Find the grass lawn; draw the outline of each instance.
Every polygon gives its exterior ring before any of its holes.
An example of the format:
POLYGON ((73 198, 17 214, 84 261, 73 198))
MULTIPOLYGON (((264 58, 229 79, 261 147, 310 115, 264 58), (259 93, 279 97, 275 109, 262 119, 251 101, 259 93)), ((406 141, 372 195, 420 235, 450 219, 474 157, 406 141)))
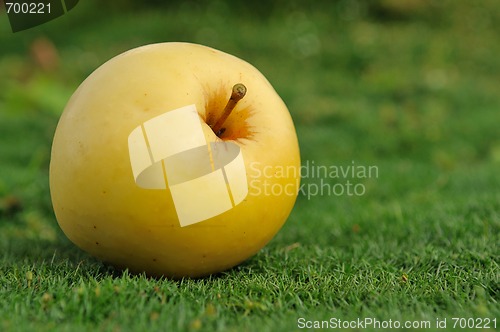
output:
POLYGON ((39 27, 12 35, 5 13, 0 13, 0 331, 293 331, 324 320, 334 324, 355 322, 347 330, 374 330, 378 324, 411 324, 413 330, 433 330, 446 319, 447 330, 473 322, 454 318, 477 318, 474 323, 500 328, 499 262, 500 226, 500 4, 496 1, 442 1, 431 4, 419 0, 403 2, 383 1, 340 1, 304 9, 294 1, 247 9, 244 2, 197 5, 192 2, 160 8, 109 4, 102 8, 99 1, 83 1, 67 15, 39 27), (108 267, 76 248, 59 229, 49 200, 48 173, 52 135, 65 103, 81 81, 107 59, 132 47, 159 41, 189 41, 215 47, 251 62, 267 76, 289 107, 297 129, 303 164, 331 166, 373 166, 378 172, 371 177, 302 177, 304 186, 287 223, 269 245, 245 263, 219 275, 197 280, 153 279, 108 267), (33 60, 45 50, 43 39, 53 44, 57 52, 46 62, 33 60), (358 188, 358 194, 347 195, 347 181, 358 188), (314 191, 336 185, 337 192, 314 191))

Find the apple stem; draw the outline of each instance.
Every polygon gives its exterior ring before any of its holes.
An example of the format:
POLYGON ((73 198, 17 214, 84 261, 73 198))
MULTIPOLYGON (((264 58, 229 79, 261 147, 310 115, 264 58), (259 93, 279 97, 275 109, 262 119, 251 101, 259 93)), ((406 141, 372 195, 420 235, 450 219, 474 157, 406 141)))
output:
POLYGON ((221 116, 217 121, 212 127, 212 130, 218 135, 222 134, 226 130, 222 126, 238 102, 246 95, 247 89, 245 85, 241 83, 238 83, 233 86, 231 95, 225 107, 221 116))

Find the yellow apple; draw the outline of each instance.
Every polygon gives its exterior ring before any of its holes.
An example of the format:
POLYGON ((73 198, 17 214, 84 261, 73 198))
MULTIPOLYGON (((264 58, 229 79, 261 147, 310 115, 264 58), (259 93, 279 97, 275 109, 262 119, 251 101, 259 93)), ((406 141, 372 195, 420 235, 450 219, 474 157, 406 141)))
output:
POLYGON ((79 247, 105 262, 131 271, 175 278, 204 276, 231 268, 252 256, 270 241, 283 225, 292 210, 299 189, 300 157, 295 129, 287 107, 264 76, 250 64, 236 57, 208 47, 189 43, 162 43, 140 47, 121 54, 102 65, 81 84, 69 101, 59 121, 53 142, 50 167, 50 190, 56 218, 67 237, 79 247))

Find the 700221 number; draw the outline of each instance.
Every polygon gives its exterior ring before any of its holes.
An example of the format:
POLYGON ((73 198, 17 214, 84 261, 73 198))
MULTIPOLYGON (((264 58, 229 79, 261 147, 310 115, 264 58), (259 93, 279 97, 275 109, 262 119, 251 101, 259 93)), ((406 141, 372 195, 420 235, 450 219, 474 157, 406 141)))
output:
POLYGON ((44 4, 46 3, 21 3, 5 2, 7 14, 11 13, 18 14, 51 14, 51 3, 44 4))
POLYGON ((487 329, 491 328, 496 329, 497 318, 492 319, 488 318, 452 318, 453 323, 453 327, 454 329, 458 328, 463 329, 487 329))

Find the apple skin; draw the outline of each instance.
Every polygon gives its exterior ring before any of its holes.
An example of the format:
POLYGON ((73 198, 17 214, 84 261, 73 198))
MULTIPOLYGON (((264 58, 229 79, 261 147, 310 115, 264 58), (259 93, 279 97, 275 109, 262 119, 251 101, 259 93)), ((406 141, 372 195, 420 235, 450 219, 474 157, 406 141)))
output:
POLYGON ((53 142, 50 167, 50 187, 53 206, 58 223, 68 238, 79 247, 101 260, 120 268, 128 268, 131 272, 175 278, 204 276, 226 270, 244 261, 255 254, 269 242, 284 224, 294 206, 300 183, 300 158, 297 137, 291 117, 286 106, 267 80, 256 68, 239 58, 205 46, 186 43, 159 43, 136 48, 115 57, 94 71, 78 88, 69 101, 58 123, 53 142), (135 182, 132 174, 127 139, 132 130, 146 121, 164 113, 191 104, 195 104, 202 123, 203 131, 208 142, 231 141, 241 147, 250 191, 242 202, 226 212, 196 224, 181 228, 169 190, 151 190, 140 188, 135 182), (224 125, 226 129, 218 138, 207 123, 212 124, 221 114, 235 83, 243 83, 247 88, 247 94, 236 106, 224 125), (288 170, 278 176, 273 176, 275 171, 288 170))

